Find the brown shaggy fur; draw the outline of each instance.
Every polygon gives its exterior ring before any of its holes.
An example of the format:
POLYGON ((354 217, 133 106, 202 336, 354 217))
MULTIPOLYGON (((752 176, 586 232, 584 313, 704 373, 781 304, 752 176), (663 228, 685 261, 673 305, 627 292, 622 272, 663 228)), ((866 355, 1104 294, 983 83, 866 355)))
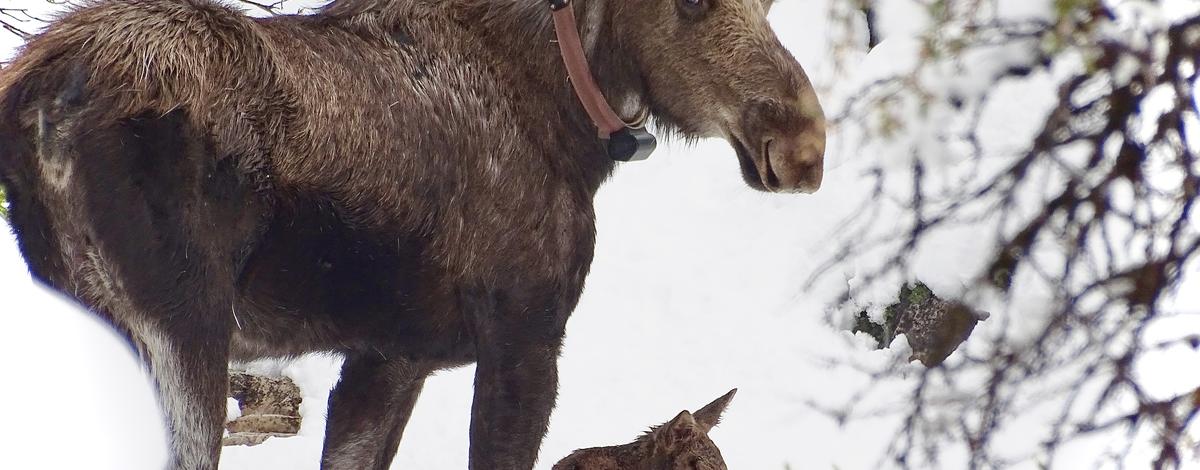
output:
MULTIPOLYGON (((339 0, 315 15, 253 19, 209 0, 116 0, 90 3, 65 15, 29 43, 0 76, 0 181, 10 194, 12 219, 23 253, 36 277, 79 300, 128 335, 150 366, 172 434, 172 467, 208 469, 217 467, 227 361, 331 351, 346 355, 341 381, 332 394, 323 463, 325 468, 387 468, 426 376, 435 370, 477 362, 471 437, 472 469, 532 468, 556 396, 556 361, 568 317, 579 297, 592 257, 594 234, 592 196, 614 168, 566 80, 545 5, 537 0, 339 0)), ((820 182, 825 126, 816 97, 795 60, 778 43, 765 20, 766 4, 759 0, 575 0, 582 36, 598 81, 610 100, 628 117, 647 107, 660 125, 688 137, 721 136, 732 141, 750 186, 776 191, 815 190, 820 182)))

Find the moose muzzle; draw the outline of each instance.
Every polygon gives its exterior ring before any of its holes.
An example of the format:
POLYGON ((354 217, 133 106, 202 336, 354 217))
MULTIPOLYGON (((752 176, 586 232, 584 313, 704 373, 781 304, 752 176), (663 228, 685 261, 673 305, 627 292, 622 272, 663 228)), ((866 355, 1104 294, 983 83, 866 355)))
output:
POLYGON ((743 170, 748 173, 753 170, 755 174, 744 175, 753 187, 772 192, 789 192, 812 193, 818 190, 822 181, 826 131, 824 118, 819 106, 787 105, 772 100, 753 102, 744 109, 741 121, 742 136, 738 138, 739 156, 743 160, 743 170))

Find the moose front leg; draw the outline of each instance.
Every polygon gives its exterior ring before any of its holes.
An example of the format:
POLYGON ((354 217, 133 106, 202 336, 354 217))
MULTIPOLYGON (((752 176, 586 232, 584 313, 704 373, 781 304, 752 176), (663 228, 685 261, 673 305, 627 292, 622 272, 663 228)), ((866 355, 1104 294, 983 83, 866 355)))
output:
POLYGON ((559 306, 548 308, 528 308, 529 304, 517 305, 496 301, 496 296, 489 296, 492 308, 471 309, 477 353, 477 363, 470 437, 470 468, 474 470, 530 470, 534 465, 556 400, 558 381, 557 360, 563 335, 563 323, 570 310, 559 306))
POLYGON ((474 401, 472 407, 470 469, 525 470, 533 468, 557 395, 557 366, 558 346, 549 344, 533 345, 504 344, 497 348, 499 354, 493 357, 480 356, 476 370, 474 401))

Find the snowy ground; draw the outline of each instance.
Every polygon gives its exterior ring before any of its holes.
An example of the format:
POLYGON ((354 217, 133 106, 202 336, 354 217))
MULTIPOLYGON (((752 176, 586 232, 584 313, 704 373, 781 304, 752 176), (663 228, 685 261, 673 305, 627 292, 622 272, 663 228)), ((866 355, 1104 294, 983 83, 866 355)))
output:
MULTIPOLYGON (((855 159, 870 158, 844 151, 853 147, 834 131, 823 190, 812 196, 779 196, 753 192, 742 184, 732 150, 724 142, 706 141, 692 148, 670 143, 648 162, 624 165, 596 199, 599 224, 596 257, 584 296, 570 323, 561 368, 561 394, 542 453, 541 469, 577 448, 627 442, 649 426, 666 421, 682 409, 695 409, 736 386, 740 391, 712 436, 732 469, 875 468, 896 420, 886 416, 860 420, 841 427, 811 405, 842 402, 868 381, 862 374, 826 364, 826 357, 850 358, 860 363, 886 364, 904 351, 873 351, 866 342, 826 323, 829 295, 853 280, 853 265, 826 277, 809 292, 801 287, 837 239, 854 235, 835 232, 839 224, 866 194, 855 159)), ((4 364, 0 401, 9 407, 0 429, 0 447, 18 450, 15 468, 153 468, 163 452, 151 396, 130 355, 99 323, 31 283, 5 225, 0 243, 1 356, 4 364), (62 465, 46 456, 63 457, 62 465)), ((447 469, 466 468, 472 367, 437 374, 427 382, 393 468, 447 469)), ((225 448, 222 469, 315 469, 318 465, 326 394, 337 378, 337 358, 314 356, 289 364, 257 364, 295 378, 304 390, 304 425, 298 437, 270 440, 261 446, 225 448)), ((825 0, 780 0, 771 17, 780 37, 824 89, 827 108, 861 72, 853 69, 836 78, 828 60, 825 0)), ((977 240, 948 240, 930 269, 946 268, 980 253, 977 240)), ((1066 452, 1064 468, 1087 467, 1103 440, 1066 452)), ((1037 448, 1018 434, 1011 437, 1014 456, 1037 448)), ((904 398, 873 394, 871 407, 886 408, 904 398)), ((1171 374, 1178 388, 1197 385, 1187 374, 1171 374)), ((863 62, 886 68, 887 56, 874 54, 863 62)), ((1193 364, 1197 356, 1172 357, 1170 364, 1193 364)), ((1172 328, 1200 330, 1193 320, 1172 328)))

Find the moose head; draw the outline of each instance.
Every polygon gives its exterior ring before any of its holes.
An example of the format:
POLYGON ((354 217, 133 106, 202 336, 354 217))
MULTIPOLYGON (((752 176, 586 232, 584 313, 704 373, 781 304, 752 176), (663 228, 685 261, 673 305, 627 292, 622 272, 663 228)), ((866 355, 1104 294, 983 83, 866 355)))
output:
POLYGON ((707 434, 720 420, 721 415, 736 393, 734 389, 693 413, 685 410, 666 423, 653 428, 633 442, 625 445, 591 448, 578 450, 554 465, 554 470, 726 470, 726 466, 720 451, 707 434))
POLYGON ((612 2, 615 36, 622 39, 622 48, 637 63, 654 65, 641 67, 644 99, 659 123, 689 137, 723 137, 736 149, 744 179, 753 188, 766 191, 814 193, 822 182, 826 130, 823 112, 811 83, 795 58, 782 46, 765 17, 774 0, 635 0, 612 2))

